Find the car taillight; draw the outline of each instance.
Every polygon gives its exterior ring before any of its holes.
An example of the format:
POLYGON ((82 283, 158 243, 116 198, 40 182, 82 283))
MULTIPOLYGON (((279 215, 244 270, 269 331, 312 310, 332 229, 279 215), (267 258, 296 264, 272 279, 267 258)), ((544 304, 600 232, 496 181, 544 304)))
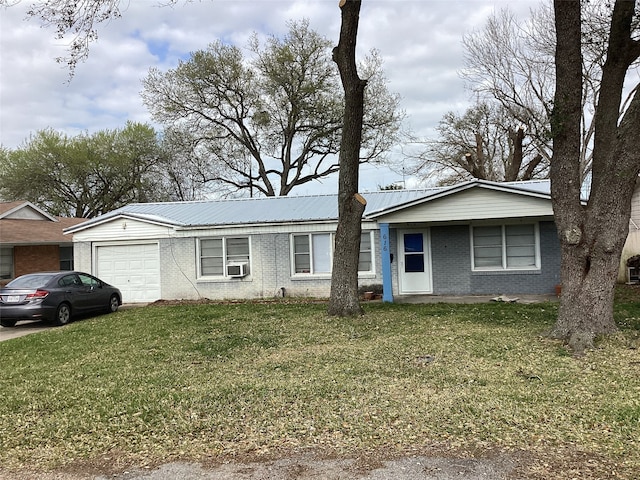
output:
POLYGON ((27 294, 26 298, 29 299, 43 299, 48 296, 49 292, 45 290, 42 290, 38 289, 33 293, 27 294))

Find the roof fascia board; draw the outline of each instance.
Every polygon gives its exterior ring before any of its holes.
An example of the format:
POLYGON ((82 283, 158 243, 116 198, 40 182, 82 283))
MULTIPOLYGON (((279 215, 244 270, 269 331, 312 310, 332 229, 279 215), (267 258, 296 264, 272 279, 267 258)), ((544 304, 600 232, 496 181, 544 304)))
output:
MULTIPOLYGON (((526 189, 526 187, 519 188, 509 184, 490 182, 487 185, 486 181, 480 181, 486 183, 483 185, 478 185, 483 188, 487 188, 498 191, 503 191, 509 193, 514 193, 526 196, 551 200, 551 193, 547 193, 529 190, 526 189)), ((586 205, 589 201, 581 197, 580 201, 582 205, 586 205)))
MULTIPOLYGON (((466 219, 462 219, 450 221, 436 221, 428 222, 428 227, 434 227, 460 225, 467 226, 471 224, 488 224, 495 225, 497 219, 493 218, 489 218, 487 219, 471 219, 473 220, 466 219)), ((509 217, 504 217, 497 220, 507 222, 511 220, 516 221, 525 218, 530 221, 554 221, 554 216, 537 215, 525 215, 527 216, 509 217)), ((402 223, 394 223, 392 228, 403 229, 415 228, 416 222, 404 222, 402 223)))
POLYGON ((84 223, 64 229, 62 234, 70 234, 117 220, 121 219, 138 221, 149 224, 177 229, 180 225, 169 221, 165 222, 159 220, 155 220, 143 215, 130 214, 124 213, 123 214, 119 214, 91 222, 90 220, 84 223))
MULTIPOLYGON (((311 220, 274 222, 264 223, 249 223, 245 224, 241 223, 229 224, 207 225, 184 225, 168 222, 153 221, 146 217, 129 214, 119 214, 90 223, 85 223, 63 229, 63 234, 71 234, 116 220, 123 219, 128 219, 143 222, 160 226, 173 228, 176 231, 193 231, 235 228, 269 228, 280 227, 293 224, 300 225, 322 225, 337 224, 338 219, 311 220)), ((375 223, 375 221, 367 218, 362 218, 363 223, 375 223)))
POLYGON ((497 191, 501 191, 509 193, 514 193, 519 194, 525 196, 529 196, 537 198, 551 199, 550 193, 539 192, 530 190, 527 190, 524 186, 523 188, 515 187, 512 185, 507 184, 490 182, 491 183, 485 183, 485 181, 479 181, 478 187, 497 191))
MULTIPOLYGON (((253 223, 215 224, 217 225, 189 225, 176 227, 176 231, 192 231, 217 229, 238 228, 267 228, 280 227, 294 224, 297 225, 320 225, 337 224, 339 219, 324 219, 322 220, 308 220, 296 221, 296 220, 277 222, 253 223)), ((363 219, 363 221, 373 222, 371 220, 363 219)))
POLYGON ((24 242, 16 241, 5 243, 3 242, 1 243, 2 247, 26 246, 30 246, 34 245, 39 246, 49 245, 68 246, 72 246, 73 242, 71 238, 66 241, 26 241, 24 242))

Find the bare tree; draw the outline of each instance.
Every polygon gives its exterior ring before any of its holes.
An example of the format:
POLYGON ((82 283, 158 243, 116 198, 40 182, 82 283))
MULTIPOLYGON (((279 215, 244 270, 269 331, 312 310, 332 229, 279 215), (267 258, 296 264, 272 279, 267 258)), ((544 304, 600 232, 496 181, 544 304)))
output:
POLYGON ((616 0, 605 39, 606 52, 599 89, 597 108, 594 113, 594 132, 591 191, 587 206, 581 203, 582 168, 580 160, 584 89, 583 64, 581 0, 554 0, 556 42, 556 76, 554 106, 551 119, 553 143, 553 156, 551 165, 552 199, 562 252, 561 268, 562 292, 559 313, 552 335, 566 340, 577 354, 592 346, 595 335, 616 331, 613 315, 613 299, 621 252, 628 232, 631 198, 640 170, 640 96, 637 85, 625 110, 623 98, 624 85, 628 70, 640 56, 640 36, 633 30, 634 10, 637 19, 636 2, 632 0, 616 0))
MULTIPOLYGON (((89 1, 65 0, 43 0, 32 3, 26 15, 38 18, 44 25, 55 29, 57 39, 64 39, 71 35, 71 39, 67 56, 56 58, 57 62, 66 64, 69 69, 70 76, 72 76, 78 63, 83 61, 88 57, 90 44, 98 39, 97 25, 122 16, 119 7, 121 0, 93 0, 89 1)), ((21 0, 0 0, 0 7, 5 7, 17 4, 21 0)), ((167 0, 172 3, 178 0, 167 0)))
POLYGON ((463 44, 465 51, 465 67, 460 74, 467 82, 469 88, 477 94, 500 103, 515 121, 524 126, 529 137, 539 153, 547 164, 551 157, 549 126, 548 121, 552 105, 554 76, 553 71, 553 50, 554 42, 547 24, 552 22, 552 15, 546 14, 545 7, 540 7, 526 24, 521 25, 513 14, 506 8, 491 16, 484 27, 464 35, 463 44))
POLYGON ((507 110, 499 103, 482 102, 470 107, 462 116, 452 112, 446 113, 436 128, 439 137, 426 142, 426 149, 413 158, 415 171, 417 175, 436 179, 440 185, 448 185, 475 178, 500 182, 507 181, 526 180, 548 177, 548 163, 543 161, 543 156, 538 153, 526 133, 525 127, 512 118, 507 110))
POLYGON ((345 95, 345 103, 343 125, 339 159, 340 163, 338 200, 339 204, 339 219, 335 239, 335 252, 333 261, 331 289, 328 314, 338 316, 352 316, 362 314, 358 296, 358 265, 361 230, 361 221, 366 203, 358 193, 360 147, 362 142, 365 89, 367 82, 359 77, 355 57, 356 44, 361 0, 340 0, 341 16, 341 26, 339 42, 333 51, 333 58, 338 66, 345 95))
MULTIPOLYGON (((554 15, 550 5, 542 4, 536 9, 531 11, 531 17, 521 23, 507 8, 490 17, 484 28, 466 34, 462 39, 465 50, 465 68, 461 73, 471 90, 478 94, 499 101, 519 123, 526 126, 526 131, 546 164, 550 161, 552 153, 551 119, 555 85, 554 53, 556 45, 554 15)), ((580 137, 582 146, 579 152, 581 163, 581 181, 587 179, 591 170, 595 124, 594 120, 601 88, 602 69, 606 55, 608 28, 611 11, 610 2, 589 2, 583 1, 581 5, 583 16, 583 27, 581 32, 582 54, 581 76, 583 80, 581 94, 582 111, 580 137)), ((637 31, 637 22, 631 29, 637 31)))

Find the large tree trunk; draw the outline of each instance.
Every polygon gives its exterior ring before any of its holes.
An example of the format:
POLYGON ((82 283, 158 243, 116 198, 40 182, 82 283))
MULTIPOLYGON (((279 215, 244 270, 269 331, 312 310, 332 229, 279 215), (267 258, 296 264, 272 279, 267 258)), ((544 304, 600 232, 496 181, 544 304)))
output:
POLYGON ((338 195, 339 219, 336 233, 330 299, 328 309, 329 315, 342 316, 351 316, 363 314, 358 297, 358 269, 361 229, 361 221, 366 203, 358 193, 359 165, 364 106, 364 90, 367 82, 359 78, 355 58, 356 41, 361 0, 341 0, 342 21, 339 42, 333 51, 333 60, 337 63, 345 94, 345 106, 343 130, 339 158, 340 165, 338 195))
POLYGON ((599 101, 595 116, 595 133, 591 190, 587 206, 581 205, 580 148, 580 99, 582 88, 581 63, 581 35, 580 0, 555 0, 557 46, 556 53, 556 87, 552 125, 554 148, 551 166, 552 197, 562 254, 561 276, 562 292, 558 317, 552 336, 566 340, 575 353, 579 354, 592 345, 595 335, 612 332, 617 329, 613 316, 613 299, 621 252, 628 232, 631 199, 640 167, 640 96, 636 94, 622 120, 618 123, 625 75, 630 65, 640 54, 640 43, 631 39, 631 23, 635 1, 617 0, 613 12, 607 57, 603 70, 599 101))
POLYGON ((523 158, 523 141, 525 136, 524 127, 519 127, 515 129, 509 128, 508 131, 508 136, 510 144, 511 154, 505 169, 505 176, 504 180, 507 182, 517 181, 520 170, 522 166, 523 158))

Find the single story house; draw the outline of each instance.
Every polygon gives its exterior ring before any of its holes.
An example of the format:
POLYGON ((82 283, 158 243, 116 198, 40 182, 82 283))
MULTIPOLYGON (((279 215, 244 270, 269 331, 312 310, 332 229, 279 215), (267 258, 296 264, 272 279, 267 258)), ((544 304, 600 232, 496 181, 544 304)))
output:
MULTIPOLYGON (((121 289, 125 302, 149 302, 161 299, 209 299, 264 298, 283 295, 329 297, 333 247, 338 215, 337 195, 319 195, 182 202, 131 204, 66 229, 73 236, 75 268, 92 273, 121 289)), ((549 181, 537 181, 502 183, 474 180, 452 186, 414 190, 379 191, 361 194, 368 203, 363 217, 359 273, 360 286, 383 285, 385 302, 404 295, 541 294, 553 293, 559 281, 560 251, 551 205, 549 181)))
POLYGON ((18 276, 36 271, 51 270, 73 270, 73 245, 71 236, 63 234, 63 230, 85 221, 87 219, 58 217, 50 215, 30 202, 26 201, 17 201, 0 203, 0 283, 5 283, 18 276))

